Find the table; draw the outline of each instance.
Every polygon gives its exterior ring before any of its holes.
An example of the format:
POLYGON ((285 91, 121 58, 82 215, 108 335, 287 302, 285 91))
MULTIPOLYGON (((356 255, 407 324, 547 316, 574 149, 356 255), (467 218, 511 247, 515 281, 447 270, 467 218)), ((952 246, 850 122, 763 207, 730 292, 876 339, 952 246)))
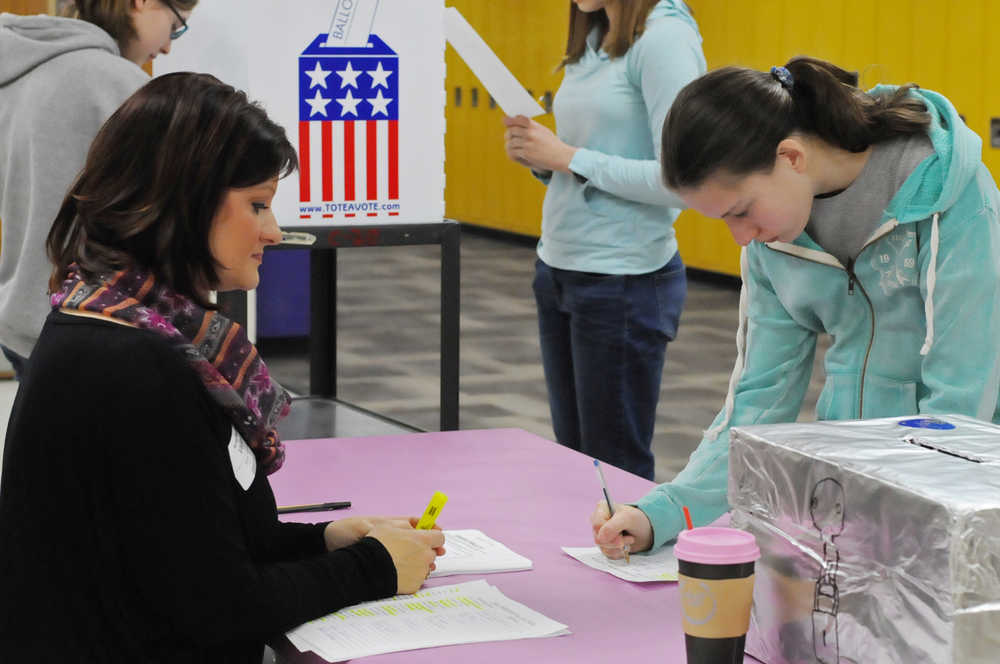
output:
MULTIPOLYGON (((467 661, 483 664, 534 660, 540 662, 636 661, 686 662, 677 583, 634 584, 591 569, 562 553, 560 546, 592 546, 589 516, 602 494, 589 457, 517 428, 407 434, 375 437, 286 441, 286 463, 270 480, 279 504, 302 504, 347 499, 354 503, 351 511, 288 515, 287 520, 309 522, 354 515, 419 515, 435 490, 444 491, 450 498, 437 523, 444 529, 477 528, 533 561, 534 570, 476 576, 452 576, 428 580, 427 586, 446 585, 483 578, 514 600, 569 626, 571 636, 471 644, 373 656, 362 660, 367 664, 467 661)), ((604 468, 611 496, 622 503, 640 498, 654 483, 606 464, 604 468)), ((298 664, 324 661, 286 644, 277 648, 281 661, 298 664)))

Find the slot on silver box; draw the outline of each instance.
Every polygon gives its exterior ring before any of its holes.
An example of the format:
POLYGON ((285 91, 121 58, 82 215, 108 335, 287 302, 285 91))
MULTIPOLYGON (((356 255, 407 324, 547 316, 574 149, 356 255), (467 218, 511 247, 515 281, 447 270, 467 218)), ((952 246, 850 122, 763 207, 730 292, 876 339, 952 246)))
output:
POLYGON ((730 433, 729 501, 732 507, 732 524, 755 534, 763 556, 758 562, 747 652, 768 664, 839 663, 890 664, 995 664, 1000 661, 1000 427, 971 418, 952 415, 736 427, 730 433))

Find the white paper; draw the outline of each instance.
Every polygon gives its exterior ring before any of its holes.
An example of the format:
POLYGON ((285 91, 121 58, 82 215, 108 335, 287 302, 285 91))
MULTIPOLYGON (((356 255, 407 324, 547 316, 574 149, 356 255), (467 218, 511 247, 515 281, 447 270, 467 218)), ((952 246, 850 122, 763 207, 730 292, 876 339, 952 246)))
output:
POLYGON ((653 582, 674 581, 678 579, 678 564, 671 545, 662 547, 654 553, 631 554, 629 564, 624 559, 612 560, 603 555, 598 547, 561 547, 564 552, 591 568, 606 572, 625 580, 635 582, 653 582))
POLYGON ((379 0, 339 0, 333 14, 325 46, 330 47, 354 47, 367 46, 379 0))
POLYGON ((337 662, 377 654, 464 643, 558 636, 569 633, 566 626, 511 600, 483 580, 428 589, 412 595, 359 604, 302 625, 287 633, 288 639, 302 651, 311 650, 328 661, 337 662))
POLYGON ((455 7, 447 7, 444 12, 446 40, 451 44, 503 110, 507 116, 523 115, 532 117, 545 113, 544 109, 535 101, 480 36, 455 7))
POLYGON ((501 543, 485 535, 481 530, 444 530, 446 554, 436 559, 436 568, 429 576, 434 577, 461 574, 479 574, 527 570, 533 568, 531 560, 514 552, 501 543))

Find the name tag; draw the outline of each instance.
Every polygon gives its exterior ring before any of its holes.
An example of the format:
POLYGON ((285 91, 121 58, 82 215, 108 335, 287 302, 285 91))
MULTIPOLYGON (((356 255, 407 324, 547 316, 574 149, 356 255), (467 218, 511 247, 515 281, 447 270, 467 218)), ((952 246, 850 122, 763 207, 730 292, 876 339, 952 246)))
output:
POLYGON ((252 450, 237 431, 233 426, 228 449, 235 477, 237 481, 244 491, 248 490, 256 474, 257 464, 255 456, 252 450))

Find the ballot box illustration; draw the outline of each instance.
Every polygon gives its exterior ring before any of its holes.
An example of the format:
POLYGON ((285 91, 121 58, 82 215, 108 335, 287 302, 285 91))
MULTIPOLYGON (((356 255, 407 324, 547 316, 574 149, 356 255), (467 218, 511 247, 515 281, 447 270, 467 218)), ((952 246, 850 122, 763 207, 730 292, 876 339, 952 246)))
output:
POLYGON ((733 524, 755 534, 763 556, 758 563, 747 652, 768 664, 845 663, 909 664, 913 662, 984 664, 1000 660, 1000 427, 963 416, 903 417, 856 421, 757 425, 733 428, 730 435, 729 497, 733 524))
POLYGON ((438 223, 444 219, 445 49, 445 0, 214 0, 198 5, 197 26, 172 46, 170 57, 154 62, 155 75, 176 71, 205 71, 248 93, 286 133, 297 152, 299 168, 280 181, 272 206, 280 226, 318 234, 332 227, 438 223))
POLYGON ((346 220, 380 216, 398 216, 400 208, 399 128, 401 111, 399 100, 400 57, 376 34, 368 35, 368 43, 362 46, 327 45, 328 33, 320 33, 303 51, 298 60, 298 123, 300 220, 346 220))

